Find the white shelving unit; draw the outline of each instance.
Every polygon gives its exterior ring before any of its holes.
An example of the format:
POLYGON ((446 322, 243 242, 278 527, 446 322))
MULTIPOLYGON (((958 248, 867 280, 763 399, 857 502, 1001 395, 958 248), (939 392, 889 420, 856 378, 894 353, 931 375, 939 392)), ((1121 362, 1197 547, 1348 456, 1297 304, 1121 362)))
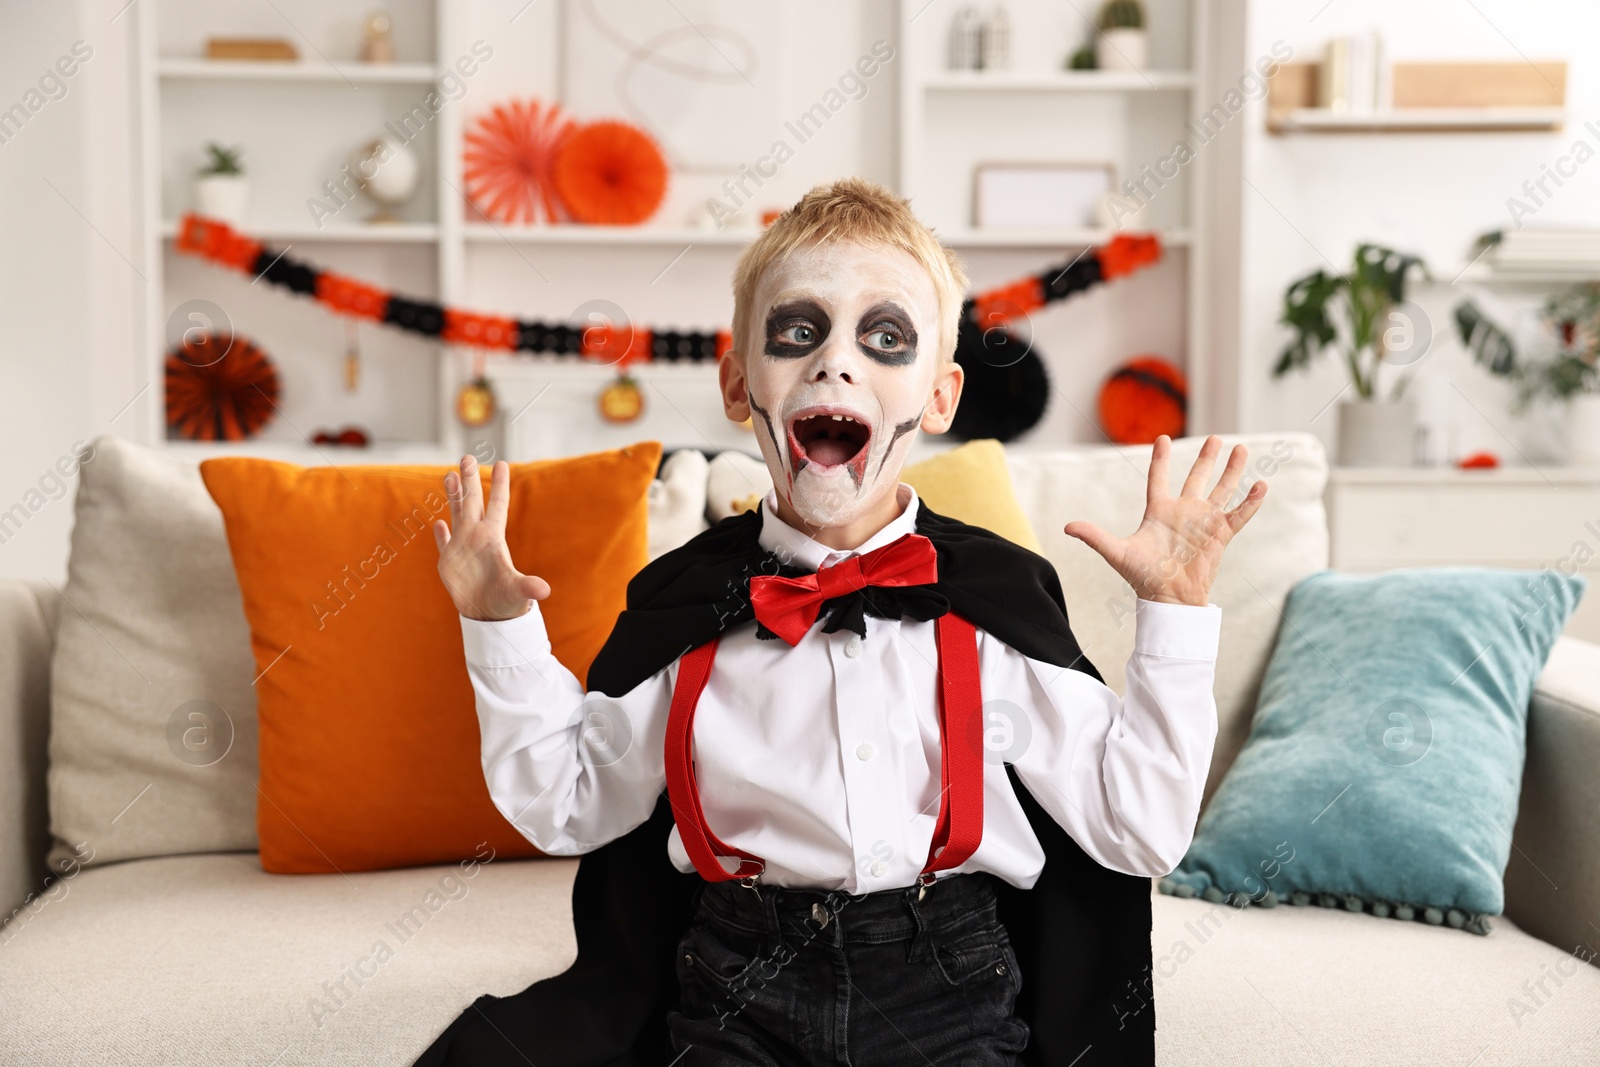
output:
MULTIPOLYGON (((971 265, 992 266, 1008 251, 1022 275, 1049 265, 1038 261, 1039 251, 1071 252, 1111 239, 1113 230, 1090 226, 1068 230, 993 231, 972 228, 973 173, 979 163, 1111 163, 1116 183, 1139 178, 1142 165, 1155 164, 1202 114, 1196 87, 1206 84, 1204 62, 1209 0, 1146 0, 1153 69, 1131 71, 1061 70, 1073 34, 1087 34, 1098 4, 1073 9, 1034 0, 1015 0, 1007 5, 1012 17, 1014 58, 1010 69, 969 71, 947 69, 949 10, 929 10, 919 3, 901 4, 900 37, 906 44, 901 56, 899 165, 901 190, 947 244, 966 253, 971 265)), ((1167 349, 1156 352, 1184 366, 1190 380, 1189 433, 1208 429, 1210 374, 1202 319, 1209 295, 1207 273, 1200 269, 1204 229, 1198 226, 1209 160, 1203 151, 1150 201, 1148 223, 1128 230, 1159 233, 1167 253, 1158 277, 1118 281, 1152 289, 1140 297, 1138 318, 1161 319, 1142 310, 1153 299, 1164 308, 1181 308, 1181 320, 1146 333, 1167 349)), ((1077 425, 1092 406, 1092 378, 1101 378, 1136 350, 1096 356, 1092 368, 1046 347, 1049 370, 1079 376, 1063 388, 1085 398, 1072 404, 1077 425)))

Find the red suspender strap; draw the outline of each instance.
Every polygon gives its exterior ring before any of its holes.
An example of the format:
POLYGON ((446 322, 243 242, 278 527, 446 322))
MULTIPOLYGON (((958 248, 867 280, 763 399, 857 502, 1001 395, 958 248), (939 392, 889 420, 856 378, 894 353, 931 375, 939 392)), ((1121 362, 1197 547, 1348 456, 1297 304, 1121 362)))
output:
POLYGON ((984 824, 982 703, 975 626, 950 612, 935 620, 938 651, 941 743, 941 806, 924 874, 955 868, 970 858, 980 844, 984 824))
POLYGON ((758 857, 727 845, 717 838, 707 825, 700 802, 691 753, 694 716, 699 699, 708 681, 717 644, 715 639, 682 655, 669 713, 665 746, 665 768, 669 799, 685 850, 701 877, 712 882, 757 876, 764 866, 758 857), (730 874, 718 859, 719 855, 740 856, 741 861, 737 870, 730 874))
MULTIPOLYGON (((941 741, 941 802, 924 875, 956 867, 971 857, 981 842, 984 819, 983 788, 984 770, 981 692, 975 628, 970 622, 948 613, 936 620, 939 672, 939 710, 941 741)), ((691 752, 695 711, 710 675, 718 641, 714 640, 685 654, 681 659, 669 713, 665 744, 665 768, 669 798, 685 851, 701 877, 712 882, 758 877, 765 865, 758 857, 721 841, 708 827, 700 801, 691 752), (742 862, 731 874, 718 857, 737 856, 742 862)))

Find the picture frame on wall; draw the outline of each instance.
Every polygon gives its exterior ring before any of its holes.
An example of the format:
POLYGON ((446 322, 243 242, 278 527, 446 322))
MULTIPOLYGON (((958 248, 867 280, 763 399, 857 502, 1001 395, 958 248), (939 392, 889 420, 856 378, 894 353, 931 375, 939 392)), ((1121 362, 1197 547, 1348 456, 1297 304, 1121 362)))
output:
POLYGON ((972 225, 977 229, 1059 228, 1068 229, 1096 225, 1096 209, 1102 198, 1115 191, 1115 168, 1110 162, 979 162, 974 171, 972 225))

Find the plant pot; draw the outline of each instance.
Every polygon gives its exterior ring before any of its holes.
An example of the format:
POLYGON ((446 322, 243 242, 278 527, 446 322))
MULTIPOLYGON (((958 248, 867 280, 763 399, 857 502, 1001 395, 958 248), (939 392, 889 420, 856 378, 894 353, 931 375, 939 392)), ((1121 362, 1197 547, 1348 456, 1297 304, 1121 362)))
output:
POLYGON ((1415 410, 1411 400, 1358 400, 1341 402, 1338 407, 1337 463, 1342 466, 1411 466, 1414 462, 1416 427, 1415 410))
POLYGON ((1566 434, 1569 464, 1584 466, 1600 466, 1600 394, 1585 394, 1574 395, 1568 402, 1566 416, 1566 434))
POLYGON ((1096 42, 1096 54, 1098 67, 1102 70, 1143 70, 1147 64, 1147 32, 1141 28, 1114 28, 1102 31, 1096 42))
POLYGON ((235 226, 242 225, 248 201, 249 187, 247 178, 243 175, 225 174, 204 174, 196 178, 194 189, 197 212, 206 217, 218 219, 235 226))

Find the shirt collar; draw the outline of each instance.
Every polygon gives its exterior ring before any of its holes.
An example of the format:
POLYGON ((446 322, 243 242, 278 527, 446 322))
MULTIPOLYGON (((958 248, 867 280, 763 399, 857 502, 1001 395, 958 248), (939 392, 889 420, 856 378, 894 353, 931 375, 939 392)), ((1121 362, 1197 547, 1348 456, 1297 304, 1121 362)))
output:
POLYGON ((868 552, 893 542, 903 535, 915 532, 919 500, 914 488, 903 482, 897 486, 897 498, 902 508, 900 514, 855 550, 835 550, 814 540, 808 535, 784 522, 777 514, 777 498, 775 490, 769 492, 761 508, 762 526, 758 541, 762 548, 776 555, 779 559, 810 572, 814 572, 850 556, 868 552))

